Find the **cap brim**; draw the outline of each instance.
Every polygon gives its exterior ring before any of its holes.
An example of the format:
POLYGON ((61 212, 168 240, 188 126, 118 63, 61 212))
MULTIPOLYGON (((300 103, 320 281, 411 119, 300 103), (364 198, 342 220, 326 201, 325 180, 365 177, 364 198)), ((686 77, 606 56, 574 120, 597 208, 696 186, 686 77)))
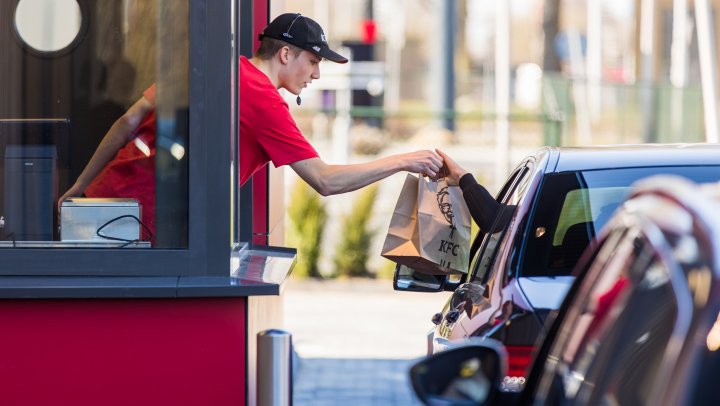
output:
POLYGON ((322 47, 319 51, 311 50, 311 51, 324 58, 337 63, 343 64, 348 62, 348 59, 326 47, 322 47))

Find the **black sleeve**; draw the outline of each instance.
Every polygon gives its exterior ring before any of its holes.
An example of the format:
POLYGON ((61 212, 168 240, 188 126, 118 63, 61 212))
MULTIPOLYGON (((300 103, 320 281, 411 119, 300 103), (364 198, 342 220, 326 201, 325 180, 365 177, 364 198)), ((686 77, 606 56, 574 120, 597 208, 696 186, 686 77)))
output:
POLYGON ((473 220, 476 222, 480 229, 486 232, 491 228, 500 210, 501 205, 495 199, 487 190, 475 180, 472 174, 469 173, 462 176, 458 183, 463 192, 463 196, 473 220))

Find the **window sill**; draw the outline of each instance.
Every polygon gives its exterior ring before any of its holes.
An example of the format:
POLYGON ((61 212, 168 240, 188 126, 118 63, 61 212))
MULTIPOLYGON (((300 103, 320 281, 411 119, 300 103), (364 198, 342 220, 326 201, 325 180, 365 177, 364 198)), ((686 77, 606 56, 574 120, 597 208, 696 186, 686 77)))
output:
POLYGON ((275 247, 261 247, 261 249, 242 248, 233 253, 230 275, 226 277, 218 276, 123 277, 117 276, 90 277, 82 276, 0 276, 0 299, 121 298, 187 298, 210 297, 238 297, 268 295, 280 295, 283 284, 296 263, 296 253, 294 249, 275 247))

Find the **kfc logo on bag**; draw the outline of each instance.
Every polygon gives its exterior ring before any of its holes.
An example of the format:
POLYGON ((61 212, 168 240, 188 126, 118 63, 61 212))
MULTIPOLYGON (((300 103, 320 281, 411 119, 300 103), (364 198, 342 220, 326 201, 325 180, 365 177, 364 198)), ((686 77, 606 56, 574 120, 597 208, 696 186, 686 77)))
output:
POLYGON ((452 255, 456 256, 458 255, 458 251, 459 245, 453 243, 449 241, 441 240, 441 244, 439 250, 441 252, 448 253, 448 252, 452 253, 452 255))
MULTIPOLYGON (((436 199, 438 204, 438 208, 449 225, 450 231, 448 237, 448 239, 452 240, 456 228, 454 222, 454 215, 450 196, 447 185, 440 189, 436 194, 436 199)), ((443 239, 440 242, 439 252, 452 255, 456 257, 458 254, 459 245, 443 239)), ((440 265, 443 268, 452 268, 452 262, 442 259, 440 265)))
POLYGON ((454 214, 452 208, 452 204, 450 201, 450 197, 447 185, 438 191, 436 195, 438 206, 445 219, 450 225, 450 231, 449 238, 452 239, 454 232, 456 228, 454 224, 454 214))

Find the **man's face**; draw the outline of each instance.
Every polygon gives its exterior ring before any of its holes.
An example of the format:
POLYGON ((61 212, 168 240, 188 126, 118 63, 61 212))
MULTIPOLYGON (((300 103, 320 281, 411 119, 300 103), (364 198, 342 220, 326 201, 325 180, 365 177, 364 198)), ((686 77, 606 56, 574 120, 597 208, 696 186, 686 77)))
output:
POLYGON ((320 72, 319 65, 322 58, 313 53, 304 50, 296 55, 290 50, 287 55, 287 63, 284 70, 281 86, 293 94, 298 95, 312 80, 320 78, 320 72))

